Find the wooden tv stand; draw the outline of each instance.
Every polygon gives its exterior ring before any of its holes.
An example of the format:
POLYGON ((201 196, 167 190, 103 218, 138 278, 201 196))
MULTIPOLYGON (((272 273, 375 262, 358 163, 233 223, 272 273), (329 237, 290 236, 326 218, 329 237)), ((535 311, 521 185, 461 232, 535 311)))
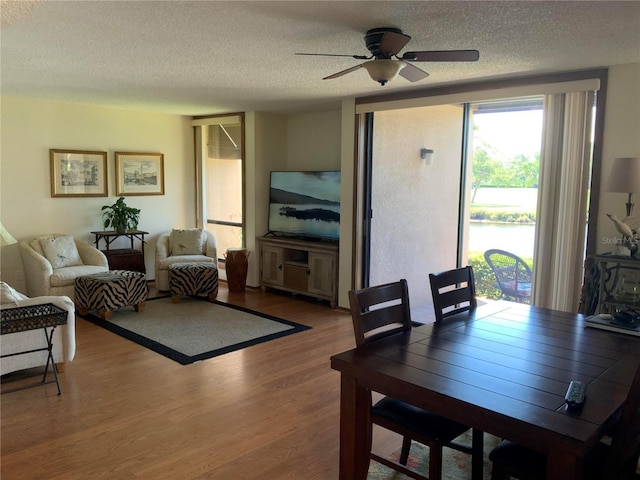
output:
POLYGON ((338 244, 306 241, 279 237, 258 237, 260 264, 260 285, 264 291, 267 287, 305 295, 329 301, 332 308, 337 307, 338 261, 338 244))

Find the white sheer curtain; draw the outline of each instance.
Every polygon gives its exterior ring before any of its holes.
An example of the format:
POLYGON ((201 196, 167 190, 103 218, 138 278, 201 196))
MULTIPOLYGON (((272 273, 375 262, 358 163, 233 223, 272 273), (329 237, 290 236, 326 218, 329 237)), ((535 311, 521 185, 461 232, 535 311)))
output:
POLYGON ((543 140, 540 164, 540 184, 538 200, 536 238, 534 253, 535 263, 533 289, 533 305, 577 313, 583 274, 583 266, 585 251, 586 219, 592 150, 591 139, 594 91, 545 95, 544 110, 543 140))

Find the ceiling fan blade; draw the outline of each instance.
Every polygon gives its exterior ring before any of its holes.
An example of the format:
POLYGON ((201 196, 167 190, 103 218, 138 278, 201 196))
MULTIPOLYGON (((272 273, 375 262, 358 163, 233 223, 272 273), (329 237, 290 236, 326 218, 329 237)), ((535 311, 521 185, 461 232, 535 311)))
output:
POLYGON ((384 54, 395 55, 411 40, 411 37, 402 33, 392 31, 388 31, 383 33, 380 42, 379 51, 384 54))
POLYGON ((314 53, 295 53, 295 55, 308 56, 316 56, 339 57, 347 57, 357 59, 362 59, 364 60, 373 58, 373 56, 356 55, 340 54, 334 54, 314 53))
POLYGON ((362 65, 358 65, 341 71, 331 75, 323 78, 323 80, 329 79, 333 79, 347 74, 362 68, 362 65))
POLYGON ((399 75, 403 77, 407 80, 413 82, 420 81, 429 76, 429 73, 428 73, 413 65, 409 63, 406 63, 405 67, 400 70, 399 75))
POLYGON ((425 51, 407 52, 402 56, 402 60, 411 61, 418 61, 437 62, 441 61, 446 62, 468 62, 477 61, 479 58, 479 52, 476 50, 448 50, 446 51, 425 51))

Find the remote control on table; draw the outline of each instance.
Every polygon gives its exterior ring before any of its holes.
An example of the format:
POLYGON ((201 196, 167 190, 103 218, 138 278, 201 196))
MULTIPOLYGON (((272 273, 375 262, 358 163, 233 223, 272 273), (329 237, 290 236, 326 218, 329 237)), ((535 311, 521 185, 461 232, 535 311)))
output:
POLYGON ((576 410, 580 409, 583 405, 585 400, 586 394, 586 383, 579 381, 571 381, 565 396, 565 400, 569 409, 572 410, 576 410))

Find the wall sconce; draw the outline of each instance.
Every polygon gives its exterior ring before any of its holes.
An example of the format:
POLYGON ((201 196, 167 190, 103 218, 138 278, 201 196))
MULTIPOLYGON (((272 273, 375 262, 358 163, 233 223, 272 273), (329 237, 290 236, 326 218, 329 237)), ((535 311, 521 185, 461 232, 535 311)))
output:
POLYGON ((434 158, 434 151, 433 149, 421 148, 420 151, 420 158, 424 160, 426 165, 432 165, 434 158))
POLYGON ((615 158, 607 186, 607 190, 611 192, 619 192, 628 194, 628 200, 626 204, 626 212, 627 216, 631 216, 634 207, 633 198, 633 193, 640 192, 640 157, 627 157, 623 158, 615 158))

